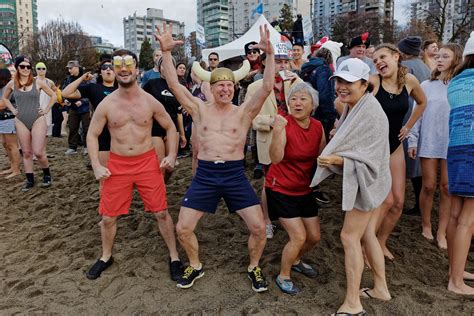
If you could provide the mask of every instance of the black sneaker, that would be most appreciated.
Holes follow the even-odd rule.
[[[33,189],[34,183],[27,180],[26,182],[25,180],[25,182],[21,188],[22,193],[23,192],[26,192],[30,190],[32,187]]]
[[[248,272],[248,277],[252,282],[252,289],[256,292],[263,292],[268,290],[268,283],[265,279],[261,270],[261,268],[257,266],[252,271]]]
[[[188,266],[184,271],[183,275],[178,279],[177,283],[177,287],[186,289],[192,287],[195,281],[205,275],[204,274],[202,267],[198,270],[192,267],[193,266]]]
[[[172,261],[171,263],[171,258],[169,264],[171,279],[174,281],[178,281],[181,276],[182,276],[184,272],[184,268],[180,260]]]
[[[111,258],[106,262],[103,261],[99,259],[89,270],[90,271],[86,272],[86,277],[91,280],[96,279],[100,276],[102,272],[112,265],[114,261],[113,257],[109,257]]]
[[[315,199],[319,202],[324,204],[328,204],[330,201],[330,199],[326,193],[318,190],[314,190],[316,191],[313,191],[313,195]]]
[[[52,182],[52,180],[51,176],[43,176],[43,181],[40,185],[40,187],[46,188],[44,187],[50,187]]]

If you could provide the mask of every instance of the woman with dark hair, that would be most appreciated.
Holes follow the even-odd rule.
[[[405,195],[405,189],[406,169],[404,151],[402,144],[411,129],[422,114],[426,105],[426,98],[416,77],[408,73],[407,68],[401,65],[401,55],[397,47],[392,44],[381,44],[374,50],[374,63],[379,74],[371,76],[370,81],[374,86],[374,95],[380,104],[388,119],[389,123],[390,165],[392,180],[392,189],[383,204],[378,227],[378,237],[385,256],[390,260],[394,260],[393,254],[388,250],[386,243],[391,233],[395,227],[402,213]],[[403,122],[409,107],[409,99],[411,95],[417,104],[415,109],[403,127]]]
[[[311,186],[316,185],[335,172],[343,176],[342,193],[342,209],[345,213],[343,226],[340,235],[344,249],[347,286],[345,300],[334,315],[366,315],[361,302],[361,297],[374,298],[385,301],[391,299],[385,276],[385,263],[381,246],[376,236],[376,227],[381,211],[381,205],[390,191],[391,179],[389,164],[389,143],[388,139],[389,129],[388,120],[376,98],[371,94],[373,87],[369,80],[370,67],[358,58],[349,58],[340,63],[333,77],[336,81],[336,91],[340,102],[345,105],[334,136],[317,159],[318,167]],[[360,286],[364,265],[362,242],[373,273],[374,287],[361,289]]]
[[[176,65],[176,70],[179,82],[186,87],[188,87],[188,83],[186,79],[186,64],[183,62],[178,62]]]
[[[15,115],[10,110],[6,108],[6,104],[0,99],[0,142],[2,142],[10,162],[10,168],[6,170],[1,171],[0,175],[8,175],[4,178],[8,179],[20,174],[20,164],[21,160],[17,144],[18,143],[15,126]],[[11,75],[9,69],[4,68],[0,70],[0,97],[2,96],[8,83],[11,79]]]
[[[438,51],[438,45],[436,40],[432,39],[428,40],[423,41],[422,50],[423,62],[433,71],[436,69],[437,65],[435,58],[436,58]]]
[[[33,162],[33,155],[35,155],[43,172],[43,178],[42,187],[50,187],[52,180],[50,173],[48,160],[46,156],[46,132],[47,128],[45,116],[50,110],[56,99],[56,95],[46,83],[33,78],[32,71],[32,65],[29,59],[23,56],[18,56],[15,61],[16,72],[13,80],[8,83],[3,94],[3,101],[12,113],[16,115],[15,122],[16,131],[22,148],[24,169],[26,176],[26,183],[22,186],[21,191],[25,192],[30,190],[34,185]],[[43,91],[51,98],[49,104],[43,109],[40,108],[40,92]],[[12,94],[15,100],[16,107],[15,109],[9,99]]]
[[[111,59],[103,59],[100,63],[98,71],[97,83],[87,82],[93,79],[92,73],[88,72],[84,74],[77,79],[66,86],[62,92],[62,94],[65,98],[76,99],[88,98],[92,106],[94,112],[105,97],[117,89],[117,84],[115,78],[115,74],[113,70],[113,65]],[[109,158],[110,150],[110,134],[107,126],[105,126],[99,138],[99,159],[102,165],[106,165]]]
[[[474,123],[473,117],[474,109],[474,64],[474,30],[465,46],[463,55],[465,59],[457,69],[448,87],[448,99],[451,109],[449,119],[449,141],[447,157],[449,194],[451,194],[451,210],[447,233],[449,264],[449,277],[448,290],[460,294],[474,295],[474,288],[465,284],[465,280],[474,280],[474,274],[465,271],[466,263],[474,229],[474,171],[472,167],[474,163],[474,134],[472,130]]]
[[[408,156],[413,159],[420,157],[422,173],[422,187],[419,200],[422,220],[422,235],[430,241],[434,239],[431,224],[431,213],[434,195],[437,186],[438,168],[440,169],[440,189],[439,222],[436,237],[436,241],[441,249],[447,249],[446,232],[449,219],[450,197],[448,190],[448,180],[446,160],[449,140],[449,114],[450,110],[447,95],[448,85],[453,76],[455,68],[462,62],[462,49],[459,44],[450,43],[440,47],[436,70],[432,74],[430,80],[424,81],[421,86],[427,98],[427,106],[422,116],[413,127],[408,138]]]

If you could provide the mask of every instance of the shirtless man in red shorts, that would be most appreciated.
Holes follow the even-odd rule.
[[[172,279],[178,279],[182,273],[182,266],[177,253],[173,222],[167,210],[166,192],[161,169],[171,171],[175,165],[176,155],[177,131],[170,117],[162,105],[152,96],[141,89],[136,82],[137,74],[137,56],[131,52],[126,50],[119,50],[114,53],[113,62],[114,70],[119,87],[102,101],[97,108],[92,119],[87,137],[89,155],[96,179],[102,182],[101,196],[99,210],[102,220],[100,224],[102,241],[102,256],[89,270],[85,275],[90,279],[97,279],[113,262],[112,249],[117,227],[117,219],[119,215],[128,214],[134,185],[138,188],[146,210],[155,214],[159,230],[168,248],[170,255],[170,266]],[[167,151],[169,154],[159,163],[153,148],[151,133],[153,118],[165,129],[169,139]],[[98,156],[98,137],[106,124],[109,128],[111,136],[111,146],[110,157],[106,167],[101,165]]]

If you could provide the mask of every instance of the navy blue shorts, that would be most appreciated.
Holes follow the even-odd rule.
[[[243,160],[235,161],[229,161],[222,163],[215,163],[211,161],[207,161],[199,160],[196,174],[192,181],[191,185],[184,197],[182,204],[183,207],[191,208],[195,210],[210,213],[215,213],[219,201],[223,197],[230,212],[232,213],[251,206],[260,204],[259,200],[248,180],[244,172]]]

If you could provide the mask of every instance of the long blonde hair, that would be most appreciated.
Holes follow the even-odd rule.
[[[450,67],[447,71],[447,75],[443,78],[443,83],[446,84],[453,78],[455,72],[457,67],[461,64],[463,59],[462,56],[463,53],[462,48],[459,44],[455,43],[449,43],[444,45],[439,49],[443,49],[443,48],[451,50],[454,54],[452,62]],[[433,81],[438,79],[441,74],[441,72],[436,68],[431,74],[430,81]]]
[[[408,72],[408,68],[402,65],[401,63],[402,59],[402,55],[401,53],[395,45],[388,43],[382,43],[375,48],[374,53],[379,50],[384,48],[390,51],[392,55],[398,53],[400,57],[399,57],[397,65],[397,81],[398,89],[401,89],[406,83],[406,76]]]

